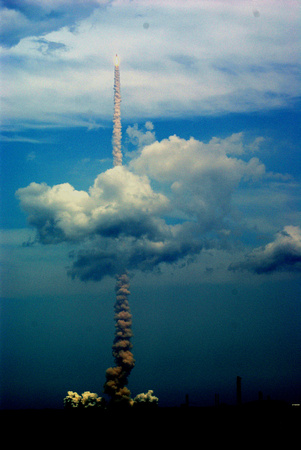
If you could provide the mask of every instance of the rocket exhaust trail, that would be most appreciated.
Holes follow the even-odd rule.
[[[132,332],[131,328],[132,324],[130,309],[128,300],[129,290],[129,278],[126,272],[117,276],[116,289],[116,301],[114,306],[115,314],[115,338],[112,348],[112,352],[115,360],[116,366],[107,369],[106,374],[106,378],[107,380],[104,386],[104,392],[110,395],[114,403],[122,401],[129,402],[131,398],[129,389],[126,387],[130,373],[134,366],[135,362],[133,355],[130,350],[132,347],[130,340],[132,336]]]
[[[121,140],[121,135],[122,137],[121,131],[120,108],[121,99],[120,88],[120,80],[119,61],[117,53],[115,58],[114,81],[114,108],[113,125],[113,160],[114,166],[122,165]]]
[[[116,365],[115,367],[108,368],[106,372],[106,382],[104,386],[104,392],[111,396],[112,402],[115,404],[122,401],[128,404],[131,400],[130,390],[126,387],[130,373],[136,363],[130,350],[132,347],[130,340],[132,336],[132,317],[129,306],[128,297],[130,293],[129,288],[129,278],[126,271],[116,276],[116,301],[114,306],[115,316],[115,336],[112,348],[112,352]],[[121,103],[120,86],[119,59],[116,53],[114,76],[114,107],[113,130],[113,160],[114,166],[122,165],[121,138],[120,101]]]

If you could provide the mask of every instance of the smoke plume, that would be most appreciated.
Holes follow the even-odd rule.
[[[114,306],[115,314],[115,338],[112,348],[112,352],[115,360],[116,366],[107,369],[106,374],[106,378],[107,380],[104,386],[104,392],[111,396],[113,403],[124,401],[129,403],[131,400],[129,389],[126,387],[130,373],[136,363],[130,350],[132,347],[130,340],[132,336],[132,317],[129,306],[128,297],[130,293],[129,288],[129,278],[126,272],[122,274],[117,276],[116,289],[116,301]]]
[[[134,399],[134,405],[142,405],[157,406],[159,401],[158,397],[157,397],[153,395],[154,391],[149,389],[147,393],[141,393],[137,395]]]
[[[92,393],[88,390],[80,395],[76,392],[68,391],[67,395],[64,399],[64,405],[65,409],[69,409],[78,408],[82,409],[93,408],[105,408],[105,400],[101,397],[99,397],[96,393]]]
[[[104,392],[110,395],[114,403],[122,400],[129,403],[131,399],[129,390],[126,386],[128,382],[128,377],[135,364],[133,354],[129,351],[132,347],[130,340],[132,333],[131,327],[132,323],[128,299],[129,292],[129,278],[126,272],[117,276],[116,289],[116,301],[114,306],[115,314],[115,338],[112,348],[112,352],[115,360],[116,366],[112,368],[107,368],[106,375],[107,380],[104,386]],[[114,106],[113,129],[113,160],[114,166],[122,166],[121,140],[121,135],[120,104],[121,100],[120,89],[120,83],[119,60],[116,53],[114,76]]]
[[[121,99],[120,90],[120,80],[119,61],[117,55],[116,56],[115,66],[114,73],[114,106],[113,129],[113,155],[114,161],[113,159],[114,166],[122,165],[121,141],[121,135],[122,137],[121,131],[120,108]]]
[[[76,392],[72,391],[68,391],[67,395],[64,399],[64,408],[68,410],[73,409],[77,409],[81,410],[86,409],[99,409],[106,410],[108,406],[107,402],[103,397],[99,397],[98,394],[87,391],[81,394],[81,395]],[[157,406],[159,401],[158,397],[153,395],[154,391],[149,389],[147,393],[141,393],[137,395],[134,399],[130,400],[129,405],[133,407],[146,408],[152,408]]]

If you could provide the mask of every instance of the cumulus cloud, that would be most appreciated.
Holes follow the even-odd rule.
[[[147,121],[144,126],[146,130],[145,132],[142,130],[138,128],[138,124],[134,124],[133,126],[128,126],[128,127],[126,131],[128,138],[128,139],[131,143],[139,148],[141,148],[154,142],[156,138],[155,137],[155,133],[156,132],[152,131],[154,127],[152,123],[153,122]]]
[[[19,189],[16,194],[20,199],[21,206],[28,214],[28,222],[36,228],[38,233],[38,239],[44,244],[66,241],[80,241],[92,235],[100,235],[110,237],[117,237],[121,235],[129,235],[135,237],[147,236],[157,240],[165,230],[164,224],[157,216],[168,209],[169,200],[163,195],[153,191],[146,176],[141,176],[131,173],[125,166],[118,166],[99,175],[88,192],[75,190],[69,183],[49,187],[46,183],[31,183],[28,187]]]
[[[71,277],[97,281],[108,275],[114,275],[124,270],[153,270],[163,264],[173,264],[196,255],[204,248],[217,245],[214,240],[210,242],[210,233],[228,232],[224,219],[231,214],[231,202],[232,194],[242,180],[249,181],[265,175],[265,167],[256,157],[247,162],[232,155],[238,152],[230,150],[230,141],[234,147],[243,147],[243,135],[239,134],[228,138],[212,140],[206,144],[192,138],[188,140],[173,136],[160,142],[156,141],[145,147],[131,160],[128,166],[117,166],[98,175],[93,185],[88,191],[77,191],[69,182],[51,187],[44,183],[32,183],[27,187],[19,189],[16,194],[20,201],[21,206],[28,215],[28,222],[37,229],[37,240],[43,244],[55,244],[66,242],[78,244],[69,254],[73,261],[67,272]]]
[[[207,145],[193,138],[188,140],[182,139],[175,135],[145,147],[137,159],[130,162],[130,167],[138,173],[144,173],[161,185],[163,191],[168,188],[174,207],[174,215],[196,222],[200,231],[206,231],[220,226],[220,222],[231,209],[231,195],[242,179],[248,180],[260,177],[265,174],[265,167],[256,157],[247,162],[229,155],[238,151],[231,148],[231,141],[235,149],[243,147],[243,134],[237,134],[224,139],[213,138]]]
[[[258,274],[271,273],[277,271],[301,271],[301,228],[298,226],[293,226],[285,226],[283,230],[277,233],[275,240],[263,247],[256,248],[244,258],[245,260],[234,264],[234,263],[229,266],[229,270],[247,270]]]

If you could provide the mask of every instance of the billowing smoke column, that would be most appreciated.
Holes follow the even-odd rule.
[[[130,340],[132,336],[132,331],[131,327],[132,323],[130,309],[128,300],[129,290],[129,278],[126,272],[122,274],[117,276],[116,291],[116,301],[114,306],[116,323],[115,326],[115,337],[112,349],[116,365],[115,367],[107,368],[106,375],[107,380],[104,386],[104,392],[110,395],[112,400],[114,403],[122,401],[130,403],[131,399],[129,389],[126,387],[130,373],[136,363],[130,350],[132,347]]]
[[[107,369],[106,374],[107,381],[104,386],[104,392],[110,395],[114,403],[122,401],[127,402],[131,402],[130,391],[126,386],[128,382],[128,377],[135,364],[135,361],[131,352],[132,345],[130,341],[132,334],[131,326],[132,324],[132,317],[130,310],[128,299],[129,292],[129,278],[126,271],[117,276],[116,289],[116,301],[114,306],[115,314],[115,338],[112,348],[112,352],[117,366]],[[113,148],[114,166],[122,165],[121,140],[121,131],[120,108],[121,97],[120,92],[120,83],[119,60],[116,53],[114,77],[114,91]]]
[[[115,63],[114,78],[114,110],[113,125],[114,123],[113,130],[113,153],[114,161],[113,159],[114,166],[122,165],[121,141],[121,131],[120,108],[121,99],[120,90],[120,80],[119,63],[119,59],[116,53]]]

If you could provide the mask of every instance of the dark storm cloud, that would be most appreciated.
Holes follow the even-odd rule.
[[[84,281],[92,280],[99,281],[107,275],[112,276],[125,270],[125,268],[132,270],[151,271],[158,267],[161,263],[174,264],[186,257],[195,255],[199,253],[203,246],[201,241],[197,242],[191,239],[181,241],[181,236],[174,236],[172,239],[159,242],[155,242],[145,238],[136,239],[132,238],[125,238],[121,241],[113,239],[107,239],[99,238],[92,240],[88,245],[92,248],[70,253],[70,257],[75,259],[71,267],[68,268],[68,275],[74,278],[78,278]]]
[[[234,263],[229,266],[229,270],[247,270],[259,274],[270,273],[276,271],[301,271],[301,229],[297,226],[285,226],[282,232],[277,233],[275,240],[265,246],[254,249],[250,254],[245,257],[245,260],[234,264]]]

